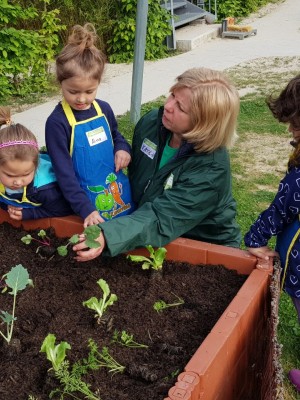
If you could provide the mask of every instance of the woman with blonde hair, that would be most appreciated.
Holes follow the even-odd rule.
[[[236,135],[236,126],[240,103],[238,92],[223,73],[205,68],[193,68],[178,76],[177,81],[170,89],[170,94],[162,108],[152,110],[143,116],[135,128],[132,147],[133,155],[129,170],[129,174],[134,200],[139,207],[130,215],[100,224],[102,231],[99,238],[100,248],[87,250],[82,236],[82,242],[74,247],[78,261],[91,260],[103,252],[111,256],[150,244],[155,247],[160,247],[181,236],[207,242],[239,248],[241,238],[240,230],[235,220],[236,214],[236,204],[232,196],[230,162],[227,148],[231,146]]]

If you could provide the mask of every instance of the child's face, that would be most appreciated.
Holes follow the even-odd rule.
[[[35,164],[31,161],[23,161],[17,159],[8,161],[4,164],[0,166],[0,182],[6,187],[12,190],[19,189],[28,185],[33,181],[35,173]]]
[[[75,76],[61,82],[62,93],[66,101],[73,109],[78,110],[84,110],[89,109],[96,96],[97,89],[99,85],[99,80],[87,78],[83,76]]]

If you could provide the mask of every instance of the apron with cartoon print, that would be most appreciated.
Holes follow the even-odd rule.
[[[108,220],[120,216],[129,214],[134,210],[134,205],[132,200],[129,179],[122,171],[115,172],[113,145],[113,140],[108,122],[99,105],[96,101],[92,102],[98,115],[87,120],[77,122],[69,104],[63,101],[62,106],[66,116],[72,128],[70,151],[76,176],[82,188],[83,188],[103,219]]]
[[[39,164],[36,173],[35,172],[33,187],[39,188],[46,185],[51,183],[56,182],[56,177],[48,154],[39,154]],[[20,193],[21,198],[17,199],[13,197],[10,197],[10,194],[0,182],[0,202],[17,207],[28,208],[38,207],[42,205],[41,203],[35,203],[31,201],[27,198],[27,187],[25,186],[22,193]]]

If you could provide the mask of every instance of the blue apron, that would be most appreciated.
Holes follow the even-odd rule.
[[[54,173],[52,165],[48,154],[39,154],[39,164],[36,172],[34,178],[33,186],[37,188],[41,187],[53,182],[56,182],[56,177]],[[17,207],[28,208],[38,207],[42,205],[41,203],[35,203],[30,201],[27,197],[27,187],[24,186],[22,196],[20,200],[16,199],[10,197],[9,194],[5,193],[5,187],[0,183],[0,202]]]
[[[129,179],[122,171],[115,173],[114,154],[114,146],[109,124],[99,105],[96,101],[92,102],[98,115],[87,120],[77,122],[70,106],[63,99],[62,106],[69,123],[72,128],[70,151],[76,176],[80,184],[103,219],[108,220],[120,216],[130,214],[134,209],[134,204],[132,200]]]

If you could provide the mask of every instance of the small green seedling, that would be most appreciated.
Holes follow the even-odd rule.
[[[158,301],[154,303],[153,308],[158,312],[160,312],[167,308],[172,307],[178,306],[184,304],[184,300],[181,298],[175,295],[177,297],[178,301],[173,303],[166,303],[166,302],[162,300],[158,300]]]
[[[59,369],[66,356],[66,350],[72,349],[69,343],[65,342],[60,342],[59,344],[55,345],[56,338],[54,334],[48,334],[46,338],[44,340],[41,347],[40,352],[42,352],[46,353],[47,359],[52,363],[52,367],[56,372]]]
[[[157,271],[161,271],[162,269],[163,263],[165,259],[167,251],[164,247],[161,247],[156,250],[154,250],[152,246],[148,245],[146,247],[150,254],[150,258],[144,257],[145,256],[133,255],[128,255],[127,258],[135,262],[143,262],[142,267],[142,269],[146,270],[150,268],[150,267],[155,270]]]
[[[80,369],[80,363],[75,363],[72,369],[68,360],[65,360],[66,356],[66,351],[72,349],[68,342],[60,342],[59,344],[55,345],[56,338],[54,334],[48,334],[44,340],[40,352],[46,353],[48,359],[52,364],[52,369],[54,370],[55,376],[59,381],[61,383],[62,387],[51,391],[49,398],[61,394],[60,399],[64,399],[64,395],[68,395],[75,399],[80,399],[73,393],[79,392],[84,395],[84,399],[93,400],[100,400],[100,397],[95,395],[90,389],[90,385],[85,382],[80,378],[85,369]]]
[[[95,298],[97,297],[92,297],[88,300],[83,302],[83,305],[95,311],[96,311],[95,317],[97,318],[97,322],[100,323],[100,321],[104,313],[110,305],[111,306],[118,299],[116,295],[114,294],[110,294],[110,290],[109,286],[105,280],[101,279],[100,278],[97,282],[98,286],[99,285],[103,292],[102,298],[100,299]]]
[[[32,235],[28,234],[27,235],[22,237],[21,240],[21,241],[27,245],[28,245],[33,241],[37,241],[35,242],[40,243],[40,247],[39,245],[35,253],[38,253],[41,247],[44,246],[51,246],[51,242],[45,231],[46,230],[40,230],[37,235],[41,239],[34,238]]]
[[[83,233],[85,236],[85,241],[86,245],[90,248],[97,248],[101,246],[99,242],[96,240],[99,236],[101,232],[101,228],[99,226],[95,225],[91,225],[84,229]],[[76,244],[79,242],[79,236],[80,235],[76,234],[69,239],[67,244],[62,246],[57,247],[58,254],[62,256],[66,256],[68,253],[68,246]]]
[[[6,311],[1,311],[0,317],[7,327],[7,331],[6,335],[0,331],[0,335],[5,339],[8,344],[10,343],[12,337],[14,325],[14,321],[17,319],[15,316],[16,300],[17,292],[25,289],[27,285],[33,286],[33,283],[31,279],[29,279],[29,275],[27,269],[20,264],[12,268],[8,273],[4,275],[5,283],[10,290],[9,294],[13,295],[13,299],[12,314],[11,314]]]
[[[123,373],[125,369],[125,366],[124,366],[119,363],[113,358],[109,352],[109,350],[107,347],[103,347],[100,353],[98,350],[98,348],[95,342],[91,339],[89,341],[90,352],[95,363],[97,364],[98,368],[103,367],[104,367],[108,368],[109,372],[111,372],[114,374],[120,372],[118,373]]]
[[[148,348],[148,346],[143,344],[137,343],[139,342],[134,341],[133,337],[134,336],[129,334],[125,331],[120,332],[116,330],[114,332],[112,341],[127,347],[136,348]]]

